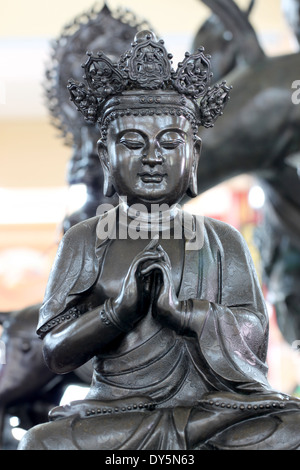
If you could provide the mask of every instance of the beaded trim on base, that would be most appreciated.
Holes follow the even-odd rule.
[[[157,404],[155,403],[137,403],[139,404],[134,403],[134,404],[124,406],[112,407],[100,407],[87,409],[84,415],[88,417],[92,416],[104,414],[109,414],[123,412],[139,411],[144,410],[152,411],[156,408]]]

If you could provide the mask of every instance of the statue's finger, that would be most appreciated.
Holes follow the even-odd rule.
[[[164,273],[162,274],[167,274],[167,272],[165,264],[163,261],[158,261],[160,262],[155,262],[151,264],[148,265],[148,266],[141,270],[141,274],[144,275],[145,275],[156,269],[158,269]]]
[[[154,235],[153,237],[143,251],[152,250],[157,247],[159,241],[159,237],[158,235]]]

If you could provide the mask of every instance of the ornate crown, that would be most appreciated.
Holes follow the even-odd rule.
[[[199,48],[197,52],[193,54],[186,53],[183,61],[179,63],[176,72],[172,68],[172,55],[166,51],[163,40],[157,40],[153,32],[145,30],[137,33],[131,49],[123,54],[118,63],[114,63],[106,56],[100,52],[95,55],[89,52],[87,61],[82,66],[85,72],[83,77],[86,83],[69,80],[68,88],[73,102],[82,113],[87,121],[94,122],[103,122],[104,110],[108,101],[115,96],[121,96],[123,92],[133,94],[132,90],[139,90],[137,94],[144,92],[157,94],[156,90],[162,90],[166,92],[172,90],[183,97],[177,106],[186,107],[187,98],[194,103],[194,119],[197,126],[212,127],[217,118],[221,115],[229,97],[230,87],[226,86],[226,82],[210,87],[212,74],[210,70],[210,56],[204,53],[204,48]],[[146,99],[140,96],[139,103],[144,102],[146,106],[150,106],[150,100],[154,98],[156,109],[160,99],[151,97]],[[165,105],[170,104],[165,99]]]

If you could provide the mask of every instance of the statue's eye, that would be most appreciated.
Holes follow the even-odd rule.
[[[136,140],[132,140],[123,138],[121,140],[120,138],[120,143],[121,143],[125,146],[130,149],[139,149],[144,147],[144,143]]]
[[[174,149],[178,147],[180,145],[184,143],[184,140],[182,139],[174,139],[172,140],[163,140],[160,142],[160,146],[165,149]]]
[[[160,147],[166,149],[166,150],[171,149],[169,150],[174,149],[185,143],[185,136],[183,132],[175,130],[167,130],[160,135],[159,141]]]
[[[145,143],[143,137],[139,133],[135,132],[127,132],[121,137],[119,142],[125,146],[129,149],[140,149],[144,147]]]

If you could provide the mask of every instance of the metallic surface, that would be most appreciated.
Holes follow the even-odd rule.
[[[300,449],[300,401],[272,390],[267,380],[267,364],[268,316],[253,264],[246,243],[235,229],[219,221],[185,214],[176,206],[188,191],[193,192],[197,186],[197,168],[201,147],[192,122],[188,119],[183,101],[174,114],[162,113],[162,106],[157,102],[157,113],[113,115],[99,146],[107,189],[121,196],[121,204],[104,214],[80,223],[68,230],[60,245],[40,313],[37,333],[42,337],[45,359],[50,369],[61,374],[72,371],[93,358],[94,375],[87,398],[52,410],[49,415],[50,422],[32,428],[21,441],[19,449],[63,450],[68,449],[146,449],[150,450],[223,449]],[[136,217],[142,222],[136,238],[119,236],[121,224],[130,225]],[[148,214],[154,203],[166,203],[170,210],[160,209],[161,218]],[[163,216],[167,211],[170,229],[166,236]],[[101,230],[106,221],[110,227],[106,234]],[[150,40],[146,31],[141,42]],[[179,225],[181,238],[174,235]],[[157,230],[156,237],[150,236],[153,228]],[[139,205],[133,214],[133,203]],[[144,65],[149,64],[146,55]]]

